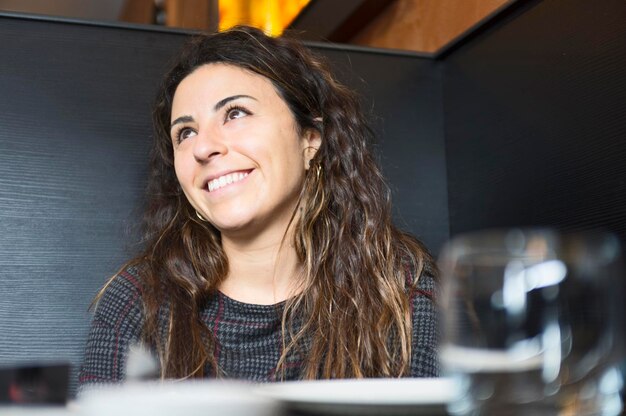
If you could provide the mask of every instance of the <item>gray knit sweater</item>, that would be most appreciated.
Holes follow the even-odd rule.
[[[258,305],[239,302],[220,293],[209,299],[202,313],[202,318],[217,340],[216,356],[221,370],[227,377],[262,382],[275,380],[275,369],[281,353],[282,338],[281,331],[282,304],[274,305]],[[90,385],[123,381],[125,377],[125,364],[130,345],[140,341],[144,320],[141,279],[136,269],[130,268],[116,277],[107,288],[96,309],[86,347],[84,361],[80,371],[79,380],[81,390]],[[410,293],[412,309],[413,331],[411,377],[437,377],[439,370],[436,350],[437,336],[437,314],[433,299],[435,291],[435,280],[425,273],[420,277],[418,289]],[[291,356],[287,362],[285,374],[281,375],[281,379],[296,380],[300,378],[302,360]]]

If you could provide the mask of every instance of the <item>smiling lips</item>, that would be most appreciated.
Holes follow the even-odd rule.
[[[248,176],[250,171],[241,171],[239,172],[234,172],[224,175],[209,181],[207,187],[208,185],[208,191],[212,192],[233,183],[238,182],[242,180]]]

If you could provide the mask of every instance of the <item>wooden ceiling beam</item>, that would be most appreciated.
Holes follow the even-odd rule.
[[[166,25],[172,27],[177,27],[191,29],[197,29],[209,31],[216,31],[218,27],[219,15],[218,0],[166,0],[165,5],[166,21]]]
[[[395,0],[391,6],[365,26],[353,38],[345,40],[355,44],[380,48],[402,49],[428,53],[435,53],[457,39],[466,35],[478,27],[496,13],[514,2],[513,0]]]
[[[125,0],[119,15],[119,20],[127,22],[145,24],[153,24],[155,19],[155,10],[156,8],[154,0]]]
[[[351,38],[357,33],[379,13],[394,0],[343,0],[339,1],[317,0],[312,0],[300,13],[288,27],[287,29],[302,33],[300,38],[313,41],[328,41],[341,42]]]

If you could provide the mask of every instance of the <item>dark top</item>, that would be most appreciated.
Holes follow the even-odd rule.
[[[210,298],[202,312],[202,318],[217,340],[216,354],[220,368],[226,377],[262,382],[277,380],[274,373],[282,350],[281,318],[284,302],[274,305],[258,305],[239,302],[219,292]],[[141,279],[136,268],[129,268],[114,279],[106,289],[96,308],[87,343],[85,356],[79,377],[80,389],[96,384],[120,382],[125,378],[125,364],[130,345],[140,342],[144,320]],[[410,375],[414,377],[436,377],[439,372],[437,356],[437,314],[433,299],[435,280],[425,273],[419,278],[418,288],[410,293],[412,309],[413,331],[411,370]],[[287,362],[285,374],[279,377],[284,380],[296,380],[300,378],[301,362],[297,357],[290,357]]]

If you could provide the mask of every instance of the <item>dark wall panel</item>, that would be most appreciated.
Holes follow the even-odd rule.
[[[131,232],[139,215],[145,181],[147,156],[151,142],[150,109],[156,86],[172,55],[186,39],[187,34],[0,16],[0,205],[0,366],[35,361],[70,361],[76,370],[80,362],[89,321],[88,305],[99,287],[138,248]],[[362,92],[364,105],[378,115],[373,124],[382,135],[377,147],[396,197],[398,220],[436,250],[448,235],[448,228],[443,137],[440,112],[441,106],[440,81],[431,62],[415,58],[327,48],[322,50],[338,68],[340,78]]]
[[[385,174],[391,184],[396,224],[422,239],[435,254],[449,237],[448,228],[447,193],[443,132],[442,101],[440,71],[437,63],[427,59],[406,56],[388,55],[374,55],[370,53],[353,51],[349,53],[327,50],[323,51],[333,62],[339,76],[343,81],[361,94],[366,112],[377,135],[378,141],[374,145]]]
[[[444,89],[444,114],[448,169],[451,234],[482,228],[523,225],[549,225],[569,229],[603,228],[616,232],[626,241],[626,71],[626,5],[622,0],[589,1],[585,0],[547,0],[521,3],[518,8],[452,52],[445,60]]]
[[[77,368],[80,361],[89,320],[88,307],[97,290],[134,250],[133,243],[128,237],[145,183],[146,160],[150,142],[150,107],[157,81],[171,52],[184,40],[182,36],[118,29],[108,30],[99,27],[7,18],[0,19],[0,180],[0,365],[37,361],[69,361]]]

